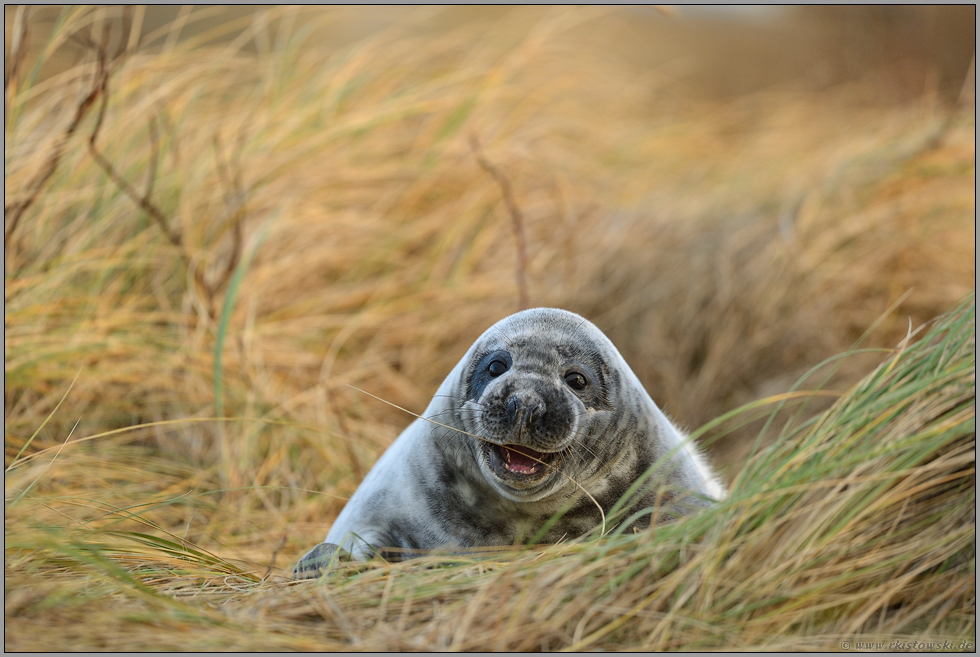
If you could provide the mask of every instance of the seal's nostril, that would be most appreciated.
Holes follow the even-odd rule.
[[[530,405],[526,412],[525,423],[528,427],[540,420],[544,416],[546,408],[545,404],[542,402],[537,402]]]
[[[505,408],[508,420],[513,423],[517,418],[521,405],[516,396],[511,396],[508,400]]]

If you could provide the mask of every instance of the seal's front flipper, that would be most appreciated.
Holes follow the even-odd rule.
[[[321,543],[316,546],[300,559],[292,571],[293,579],[315,579],[333,566],[353,560],[349,553],[333,543]]]

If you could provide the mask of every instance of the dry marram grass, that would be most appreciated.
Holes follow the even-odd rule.
[[[859,86],[816,95],[779,89],[722,102],[660,101],[670,90],[574,43],[577,27],[604,18],[600,10],[526,10],[479,29],[465,25],[433,35],[398,29],[335,50],[317,46],[317,31],[329,29],[330,12],[285,8],[248,17],[243,38],[227,43],[144,34],[145,48],[118,50],[115,32],[100,50],[105,9],[69,12],[55,35],[90,45],[86,61],[33,79],[29,57],[8,84],[5,136],[5,640],[7,649],[603,649],[832,648],[855,637],[970,637],[975,633],[975,344],[971,305],[886,359],[883,351],[838,361],[802,384],[846,392],[830,407],[789,401],[749,458],[760,424],[704,434],[732,486],[732,498],[716,509],[648,533],[509,553],[494,559],[439,558],[339,572],[327,585],[287,582],[284,572],[324,532],[365,472],[410,418],[350,389],[351,384],[417,412],[474,337],[518,306],[518,248],[502,190],[472,149],[508,179],[525,231],[529,301],[580,311],[611,336],[661,406],[689,427],[723,416],[722,428],[745,422],[755,411],[723,415],[740,404],[786,390],[813,365],[848,348],[874,324],[865,346],[888,347],[971,292],[975,275],[975,128],[972,111],[870,104]]]

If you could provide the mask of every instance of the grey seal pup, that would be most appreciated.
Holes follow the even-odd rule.
[[[633,493],[617,516],[638,528],[651,525],[651,513],[636,513],[659,502],[658,523],[722,498],[725,490],[700,453],[659,409],[610,340],[594,325],[577,314],[558,309],[538,308],[519,312],[496,323],[477,340],[441,385],[422,417],[412,422],[376,463],[337,518],[323,542],[302,557],[292,573],[299,578],[315,577],[337,559],[365,560],[377,555],[398,561],[433,550],[465,553],[482,546],[504,546],[536,539],[544,544],[577,537],[615,520],[606,517],[631,486],[656,464],[648,483]]]

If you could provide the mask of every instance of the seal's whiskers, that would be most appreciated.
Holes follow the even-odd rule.
[[[439,422],[415,413],[398,405],[349,384],[345,384],[350,388],[367,395],[415,417],[426,421],[443,428],[466,435],[491,444],[496,444],[485,438]],[[599,502],[578,482],[559,470],[556,470],[558,474],[562,476],[578,487],[595,505],[599,512],[601,517],[601,526],[600,535],[606,535],[606,523],[605,514]],[[524,456],[548,467],[551,467],[549,463],[520,452]]]

